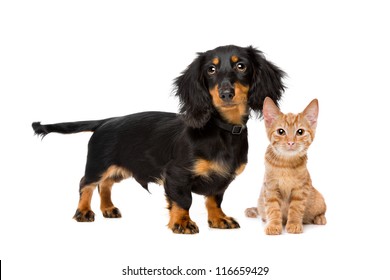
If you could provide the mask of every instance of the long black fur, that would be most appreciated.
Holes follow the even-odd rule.
[[[247,162],[248,143],[247,138],[247,130],[243,129],[241,134],[236,135],[222,128],[220,122],[231,125],[214,105],[210,93],[211,88],[220,84],[222,79],[228,78],[231,83],[238,82],[249,87],[248,96],[248,110],[261,114],[263,100],[269,95],[276,103],[280,98],[284,89],[282,81],[284,72],[265,59],[261,52],[251,47],[224,46],[200,54],[174,82],[176,94],[180,101],[180,114],[161,112],[144,112],[104,120],[73,122],[45,125],[35,121],[32,125],[35,133],[44,136],[52,132],[65,133],[75,133],[83,131],[94,131],[88,146],[88,153],[85,173],[80,185],[80,191],[87,185],[99,182],[103,173],[111,166],[115,165],[129,171],[135,179],[146,189],[149,182],[156,182],[159,178],[163,179],[165,191],[170,205],[175,204],[186,211],[190,208],[192,201],[191,192],[213,197],[220,208],[225,190],[236,175],[235,171]],[[194,172],[194,163],[199,159],[221,163],[228,168],[226,174],[211,171],[208,177]],[[235,67],[229,59],[232,55],[236,55],[246,63],[246,73],[238,73]],[[211,76],[207,74],[208,68],[216,56],[222,62],[218,69],[218,75]],[[243,116],[244,125],[248,116]]]
[[[88,121],[68,122],[55,124],[43,125],[39,122],[33,122],[32,125],[35,134],[43,137],[47,135],[47,134],[51,132],[55,132],[65,134],[71,134],[81,132],[89,131],[93,132],[101,125],[111,119],[102,119],[104,120],[92,121]]]

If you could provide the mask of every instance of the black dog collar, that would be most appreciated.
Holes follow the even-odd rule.
[[[238,135],[242,133],[242,131],[246,129],[246,125],[232,125],[224,122],[218,119],[214,119],[214,123],[219,127],[225,130],[230,132],[235,135]]]

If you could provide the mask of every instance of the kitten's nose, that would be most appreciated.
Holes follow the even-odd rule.
[[[294,142],[290,141],[286,143],[290,146],[292,146],[296,143]]]

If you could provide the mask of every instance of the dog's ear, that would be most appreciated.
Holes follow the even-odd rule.
[[[249,107],[254,111],[261,114],[264,100],[267,96],[271,98],[274,102],[277,105],[284,91],[285,87],[282,80],[286,74],[280,69],[272,63],[266,60],[262,52],[256,49],[251,46],[247,48],[248,55],[252,63],[253,72],[252,81],[251,87],[249,91]]]
[[[180,103],[180,112],[186,124],[191,127],[196,128],[203,127],[211,117],[212,107],[212,101],[202,72],[202,68],[205,58],[203,53],[198,53],[197,57],[178,78],[175,79],[174,84],[176,92],[175,95],[179,97]]]

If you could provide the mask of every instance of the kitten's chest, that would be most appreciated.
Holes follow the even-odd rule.
[[[265,184],[268,188],[273,189],[277,189],[283,197],[289,197],[293,189],[298,189],[303,187],[307,184],[309,177],[308,173],[306,168],[279,168],[274,167],[270,168],[266,168],[265,179],[264,177]]]

